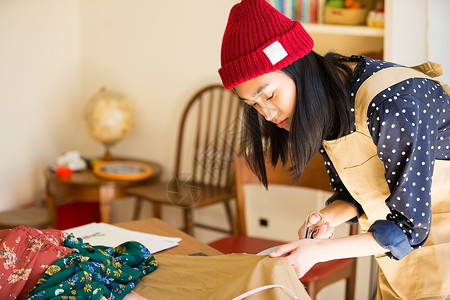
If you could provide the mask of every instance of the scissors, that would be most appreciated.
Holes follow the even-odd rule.
[[[318,211],[312,211],[308,216],[305,223],[305,234],[304,238],[307,239],[314,239],[314,234],[316,234],[318,230],[318,229],[311,230],[311,226],[315,225],[316,226],[320,226],[322,223],[323,219],[323,215]],[[308,225],[309,221],[309,218],[314,214],[319,216],[319,220],[315,223]]]

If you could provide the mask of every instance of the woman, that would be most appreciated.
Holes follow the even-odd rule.
[[[341,258],[375,255],[381,268],[378,293],[378,299],[441,299],[450,295],[450,237],[447,229],[450,223],[450,99],[443,86],[423,73],[436,75],[434,64],[420,65],[421,72],[394,64],[360,56],[344,57],[332,53],[322,57],[312,51],[313,41],[300,24],[285,17],[263,0],[244,0],[232,7],[222,42],[220,75],[225,88],[235,90],[241,100],[247,104],[244,117],[242,144],[247,163],[267,188],[264,157],[269,157],[272,164],[290,160],[295,181],[300,178],[303,168],[318,151],[323,155],[335,193],[320,212],[311,216],[308,223],[314,224],[321,215],[323,221],[313,239],[304,239],[305,224],[299,228],[299,240],[279,247],[270,256],[275,257],[286,256],[300,278],[316,263]],[[331,239],[334,227],[347,221],[358,221],[364,233],[337,239]]]

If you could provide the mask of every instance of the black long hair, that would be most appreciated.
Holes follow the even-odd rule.
[[[320,148],[323,140],[336,139],[348,133],[349,129],[350,108],[349,85],[352,72],[349,66],[344,63],[345,58],[335,53],[328,53],[324,57],[313,51],[281,70],[287,74],[295,82],[297,94],[297,100],[291,124],[290,131],[278,128],[276,124],[267,121],[251,106],[246,105],[244,109],[243,124],[241,135],[241,146],[245,159],[251,170],[255,173],[267,189],[268,185],[266,171],[266,158],[274,167],[280,160],[283,165],[289,160],[292,166],[291,171],[295,182],[299,180],[306,165],[314,156]]]

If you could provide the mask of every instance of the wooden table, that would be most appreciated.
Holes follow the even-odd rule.
[[[47,204],[48,208],[56,214],[57,199],[68,198],[75,201],[88,202],[98,202],[100,206],[100,222],[110,223],[111,219],[111,201],[114,199],[127,196],[126,190],[128,187],[146,184],[158,179],[161,174],[161,166],[154,162],[137,160],[126,158],[115,159],[116,160],[124,160],[140,162],[148,164],[152,169],[152,173],[150,177],[142,180],[118,180],[103,178],[98,176],[90,169],[73,172],[70,177],[59,177],[52,170],[47,170],[45,174],[46,182]]]
[[[186,255],[198,253],[202,253],[208,255],[219,255],[224,254],[219,251],[205,244],[191,236],[183,232],[159,219],[153,218],[113,224],[126,229],[147,233],[173,237],[179,237],[182,239],[178,246],[156,253],[155,257],[161,253],[169,254]]]

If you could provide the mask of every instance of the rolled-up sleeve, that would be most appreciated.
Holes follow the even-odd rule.
[[[369,231],[373,233],[375,239],[383,248],[387,249],[386,255],[394,259],[399,260],[411,252],[411,246],[408,241],[407,237],[400,227],[394,222],[386,220],[378,220],[373,223],[369,229]]]

